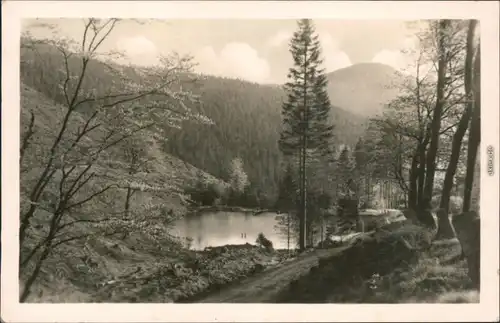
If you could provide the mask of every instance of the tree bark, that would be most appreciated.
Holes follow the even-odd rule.
[[[44,262],[50,254],[52,240],[54,239],[52,235],[47,238],[48,242],[45,245],[39,259],[38,260],[32,273],[31,273],[24,286],[24,288],[20,296],[20,302],[25,302],[31,293],[31,289],[39,274],[42,266]]]
[[[128,216],[129,216],[130,206],[130,202],[133,191],[129,184],[129,187],[128,185],[127,189],[125,204],[125,215]]]
[[[367,189],[367,208],[371,208],[372,206],[372,180],[371,175],[368,175],[368,177],[367,184],[368,182]]]
[[[474,101],[469,132],[468,152],[467,159],[467,164],[464,188],[463,211],[467,212],[471,209],[472,199],[472,189],[474,185],[474,176],[477,156],[477,152],[479,147],[481,134],[480,107],[481,100],[480,91],[480,45],[478,45],[474,68],[475,72],[475,77],[474,82],[475,84],[473,100]]]
[[[462,252],[467,260],[468,268],[468,273],[473,285],[476,289],[480,289],[480,218],[476,212],[471,211],[469,212],[465,212],[453,218],[453,224],[462,248]]]
[[[426,141],[419,144],[418,153],[419,158],[418,175],[417,202],[418,208],[425,209],[424,194],[424,188],[426,176],[426,150],[428,142],[428,138]]]
[[[287,250],[290,251],[290,212],[288,212],[287,215]]]
[[[468,99],[466,105],[465,111],[461,117],[458,125],[457,130],[453,136],[452,143],[452,149],[449,163],[446,171],[441,198],[440,205],[441,212],[438,212],[439,225],[438,229],[437,238],[451,238],[455,236],[448,217],[449,211],[449,205],[451,193],[461,151],[463,139],[468,127],[471,116],[473,106],[472,95],[473,67],[473,58],[474,54],[473,41],[475,29],[477,22],[476,20],[470,20],[467,37],[467,48],[465,62],[465,83],[464,81],[465,92]]]
[[[440,20],[438,28],[438,76],[436,90],[436,102],[433,113],[433,117],[431,123],[431,129],[430,146],[427,153],[426,164],[426,176],[423,199],[423,208],[430,208],[433,191],[434,181],[436,166],[436,158],[439,145],[439,138],[441,125],[441,121],[444,103],[444,91],[447,66],[447,54],[446,33],[451,21],[447,20]]]
[[[303,102],[302,137],[301,158],[301,172],[302,176],[301,179],[302,211],[301,218],[299,240],[300,238],[299,247],[300,251],[304,251],[306,247],[307,241],[307,191],[306,184],[307,186],[306,171],[306,165],[307,143],[307,135],[308,117],[307,112],[308,108],[307,95],[307,88],[308,80],[307,76],[308,70],[308,62],[307,57],[305,57],[304,72]],[[304,52],[307,53],[307,44]]]
[[[408,196],[408,201],[407,203],[409,208],[416,210],[417,206],[418,186],[417,187],[418,173],[418,156],[419,155],[415,154],[412,159],[412,162],[410,170],[410,180]]]

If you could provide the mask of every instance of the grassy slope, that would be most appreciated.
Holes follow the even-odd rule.
[[[149,240],[147,236],[138,233],[124,240],[118,238],[100,238],[76,242],[61,247],[48,259],[32,296],[45,301],[77,301],[86,300],[98,282],[107,281],[134,270],[139,263],[145,272],[158,266],[159,255],[165,263],[176,260],[183,255],[177,254],[177,249],[159,251],[157,242]],[[30,184],[40,172],[40,161],[46,157],[49,145],[54,136],[63,115],[63,108],[28,86],[21,84],[21,123],[25,128],[29,123],[30,109],[36,116],[34,141],[27,152],[23,164],[28,170],[21,175],[21,195],[25,195]],[[142,179],[149,184],[160,185],[167,183],[172,186],[181,189],[198,174],[198,169],[178,159],[159,151],[153,144],[149,151],[155,157],[153,166],[149,173],[140,174]],[[166,193],[155,196],[146,192],[136,195],[135,205],[140,205],[154,198],[160,199],[172,209],[183,212],[184,206],[181,199],[174,195]],[[33,220],[34,229],[31,234],[42,234],[46,229],[48,215],[41,210]],[[109,200],[122,205],[124,201],[124,192],[113,192]],[[97,269],[86,266],[80,258],[88,255],[97,265]],[[107,175],[123,176],[122,171],[118,168],[106,168]],[[75,228],[75,232],[87,233],[93,230],[91,226],[82,225]],[[110,210],[93,204],[95,214],[101,214]],[[70,123],[73,127],[79,124],[80,117],[77,113]],[[107,156],[113,161],[120,162],[112,153]],[[54,188],[48,187],[48,197]],[[23,202],[21,208],[27,205]],[[211,177],[208,173],[204,176]],[[96,138],[88,138],[92,141]]]
[[[435,241],[429,244],[432,233],[408,220],[387,226],[383,230],[366,234],[339,255],[335,255],[321,259],[318,266],[312,268],[308,274],[292,282],[279,296],[277,301],[287,303],[475,303],[480,301],[478,292],[470,288],[470,280],[467,274],[467,265],[465,260],[461,258],[461,248],[457,239]]]

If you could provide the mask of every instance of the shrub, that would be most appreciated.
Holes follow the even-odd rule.
[[[186,189],[186,193],[190,195],[192,201],[199,204],[206,206],[211,206],[215,204],[221,204],[226,198],[226,193],[225,189],[221,184],[214,182],[207,182],[205,179],[201,178],[190,188]]]
[[[259,233],[257,239],[256,238],[256,243],[260,246],[265,248],[267,251],[271,251],[273,250],[273,246],[272,241],[271,241],[265,237],[266,236],[262,233]]]

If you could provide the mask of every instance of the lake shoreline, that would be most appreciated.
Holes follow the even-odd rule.
[[[231,206],[222,205],[218,206],[193,206],[189,208],[189,213],[194,214],[199,214],[217,212],[226,212],[243,213],[247,214],[250,213],[256,216],[266,213],[278,213],[278,210],[268,209],[264,209],[248,208],[237,206]]]

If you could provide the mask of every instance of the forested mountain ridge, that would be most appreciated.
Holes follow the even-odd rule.
[[[262,85],[239,80],[209,76],[205,76],[200,78],[191,90],[200,96],[202,104],[202,112],[216,124],[210,125],[185,122],[180,129],[167,128],[167,137],[161,144],[165,153],[169,153],[219,178],[226,179],[228,167],[232,159],[238,157],[242,159],[251,184],[258,191],[270,198],[275,195],[280,171],[280,155],[277,143],[281,126],[281,107],[285,94],[281,86],[271,85]],[[368,97],[351,91],[360,87],[371,87],[370,82],[366,83],[366,69],[376,79],[380,75],[389,75],[391,68],[380,64],[359,64],[329,74],[329,90],[332,100],[331,120],[335,127],[335,144],[347,144],[353,147],[358,137],[363,133],[366,117],[377,112],[381,102],[387,99],[387,93],[378,89],[372,89]],[[57,77],[49,76],[62,68],[60,53],[46,45],[38,45],[36,57],[33,51],[21,49],[21,78],[24,83],[57,102],[61,99]],[[95,62],[92,69],[88,71],[87,86],[94,88],[105,88],[111,84],[118,83],[114,75],[108,73],[104,63]],[[141,74],[140,69],[122,66],[123,72],[136,81],[141,82]],[[371,112],[367,111],[370,107],[369,102],[374,102]],[[364,109],[362,114],[350,113],[359,110]],[[385,72],[376,74],[372,72],[379,69]],[[364,100],[360,108],[356,105]],[[46,82],[47,78],[53,82]],[[346,88],[351,90],[342,92]]]
[[[47,151],[56,136],[64,115],[64,107],[48,98],[43,94],[22,82],[20,87],[21,95],[21,111],[20,116],[21,130],[24,135],[29,131],[33,131],[33,138],[28,147],[21,166],[22,180],[31,181],[41,169],[43,165],[39,163],[47,157]],[[192,165],[171,155],[162,153],[161,147],[153,137],[140,143],[144,146],[144,159],[148,163],[133,176],[133,181],[145,183],[149,186],[163,186],[170,189],[159,195],[173,210],[184,205],[183,201],[179,200],[179,196],[168,191],[176,191],[181,192],[186,187],[196,180],[201,174],[210,181],[218,181],[218,179],[198,169]],[[108,177],[127,178],[128,166],[128,160],[122,151],[122,145],[103,151],[102,162],[95,165],[96,173]],[[76,112],[69,122],[67,127],[78,128],[84,119],[83,114]],[[99,133],[86,137],[86,141],[95,143],[99,142]],[[116,194],[113,202],[124,204],[124,194]],[[30,186],[25,182],[21,181],[21,196],[28,193],[24,190]],[[138,197],[138,202],[144,202],[151,198],[146,191],[143,197]],[[29,124],[31,115],[35,116],[33,124]],[[47,195],[53,194],[49,188]]]
[[[181,129],[173,129],[166,144],[168,151],[202,169],[208,170],[217,177],[225,178],[227,166],[233,158],[239,157],[243,159],[250,181],[267,193],[271,193],[275,190],[278,180],[280,165],[280,155],[278,144],[279,135],[281,128],[281,107],[285,94],[281,87],[261,85],[238,80],[214,77],[209,77],[202,81],[199,87],[204,112],[215,122],[215,126],[187,124]],[[331,122],[336,125],[335,132],[336,142],[354,145],[357,139],[363,132],[364,118],[353,114],[340,108],[334,107],[331,114]]]
[[[327,75],[329,83],[328,90],[331,102],[335,105],[343,108],[355,114],[365,117],[371,117],[382,112],[386,104],[395,99],[400,90],[400,85],[403,78],[396,70],[387,65],[379,63],[359,63],[348,67],[337,70]]]

